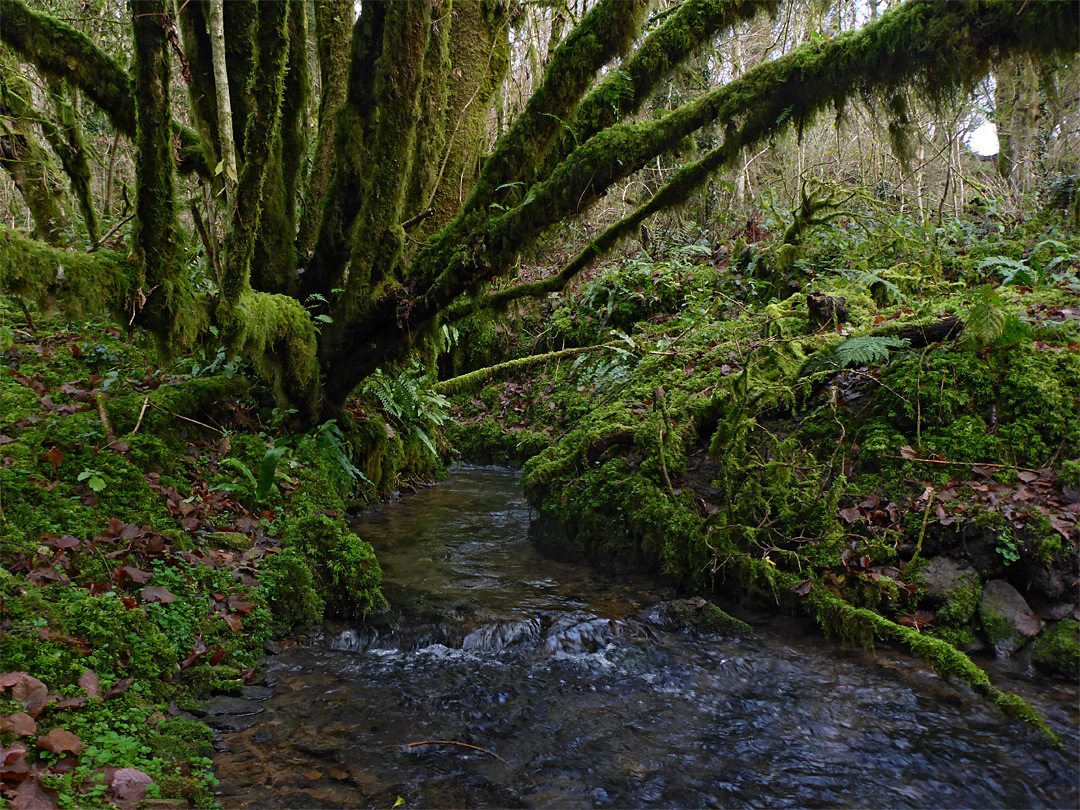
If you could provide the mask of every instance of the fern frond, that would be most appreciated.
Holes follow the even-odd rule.
[[[909,340],[883,336],[857,336],[848,339],[837,346],[820,360],[822,364],[834,365],[841,368],[882,363],[887,361],[892,351],[909,347]]]
[[[967,332],[980,343],[987,344],[993,342],[1003,334],[1006,323],[1006,314],[991,298],[983,297],[973,307],[966,321],[965,332]]]

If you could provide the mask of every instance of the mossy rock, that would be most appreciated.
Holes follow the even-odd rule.
[[[966,625],[975,617],[982,594],[982,584],[975,570],[945,557],[937,557],[930,561],[919,573],[919,579],[925,588],[927,602],[938,606],[935,619],[937,623],[959,628]]]
[[[1080,621],[1066,617],[1041,635],[1034,645],[1032,654],[1033,662],[1039,667],[1050,671],[1065,678],[1075,680],[1080,672]]]
[[[1033,616],[1030,607],[1020,594],[1008,583],[1003,580],[991,580],[985,584],[979,606],[979,620],[987,640],[999,657],[1009,657],[1017,652],[1026,644],[1028,637],[1021,629],[1022,622],[1027,617]]]
[[[236,551],[245,551],[249,549],[253,546],[253,541],[246,535],[240,532],[222,531],[209,533],[206,538],[207,542],[214,548],[231,550]]]
[[[714,604],[703,599],[678,599],[661,603],[643,612],[642,619],[668,630],[687,631],[697,634],[720,635],[737,635],[753,633],[750,625],[729,615]]]

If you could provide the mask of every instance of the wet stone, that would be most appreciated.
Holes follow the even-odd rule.
[[[979,606],[979,617],[984,633],[999,658],[1010,657],[1020,650],[1031,636],[1036,635],[1041,627],[1041,623],[1028,604],[1015,588],[1004,580],[991,580],[985,584]]]
[[[264,652],[270,655],[279,655],[282,651],[281,645],[271,640],[266,640],[263,645]]]
[[[229,715],[238,715],[242,716],[256,714],[265,710],[256,700],[226,696],[217,696],[210,699],[207,708],[207,713],[212,716]]]
[[[242,688],[240,693],[242,698],[253,701],[262,701],[267,700],[273,696],[274,692],[269,687],[259,686],[249,686]]]
[[[252,715],[211,715],[203,719],[204,724],[215,730],[235,733],[250,728],[260,721]]]

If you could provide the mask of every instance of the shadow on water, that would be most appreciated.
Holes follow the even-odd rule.
[[[362,519],[355,529],[377,548],[392,609],[361,627],[329,626],[313,646],[291,648],[267,662],[267,683],[274,691],[245,731],[223,735],[229,750],[218,755],[219,799],[226,808],[391,808],[401,797],[407,807],[1076,807],[1080,801],[1076,755],[1079,742],[1076,688],[1010,683],[1044,711],[1065,745],[1060,751],[967,691],[953,687],[899,651],[872,654],[765,626],[749,637],[715,637],[673,631],[662,621],[656,584],[544,558],[528,536],[529,514],[512,471],[467,467],[448,481]]]

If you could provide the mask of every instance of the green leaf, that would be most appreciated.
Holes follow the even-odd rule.
[[[258,482],[255,491],[255,498],[257,502],[262,503],[268,498],[274,484],[276,469],[278,462],[288,448],[276,447],[268,450],[264,456],[260,465]]]

